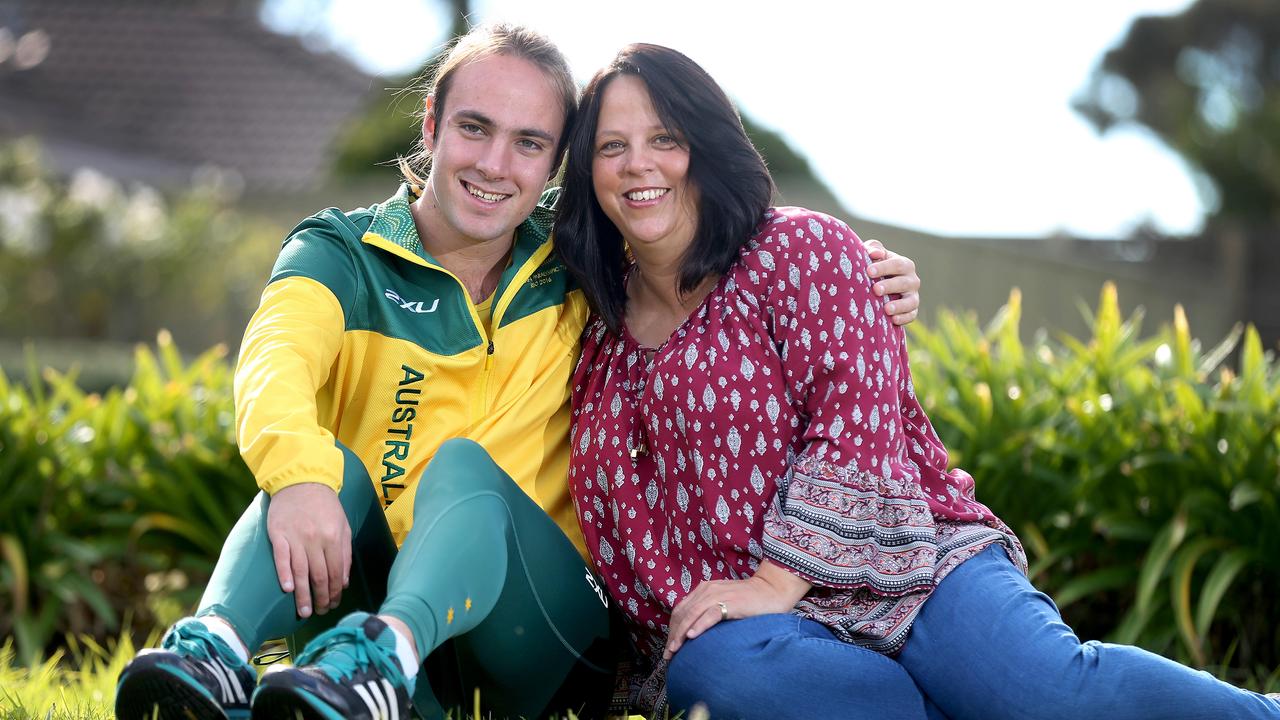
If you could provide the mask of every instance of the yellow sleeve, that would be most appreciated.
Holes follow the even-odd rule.
[[[342,306],[331,290],[316,280],[294,275],[269,283],[246,330],[234,379],[234,392],[238,446],[243,457],[261,489],[272,495],[285,487],[306,482],[319,482],[341,490],[343,458],[331,432],[319,425],[316,395],[328,378],[343,342],[344,318]]]

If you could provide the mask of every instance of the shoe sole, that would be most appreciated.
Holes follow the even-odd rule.
[[[118,686],[115,707],[118,720],[238,720],[248,717],[247,713],[235,713],[230,718],[220,704],[207,694],[198,685],[194,686],[179,673],[158,665],[139,668],[122,678]]]
[[[278,687],[267,685],[260,685],[254,696],[252,704],[252,717],[261,720],[345,720],[343,715],[318,698],[306,691],[298,688]]]

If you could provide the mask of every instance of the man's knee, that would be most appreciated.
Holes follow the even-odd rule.
[[[440,462],[461,467],[493,465],[492,459],[484,447],[475,441],[468,438],[457,437],[449,439],[442,443],[432,460],[432,464]]]
[[[425,496],[441,498],[453,496],[459,493],[496,492],[504,494],[517,487],[480,444],[467,438],[455,438],[444,441],[424,471],[418,485],[416,503],[422,502]]]

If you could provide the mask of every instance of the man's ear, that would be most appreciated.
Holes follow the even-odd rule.
[[[425,109],[422,129],[423,135],[423,144],[428,151],[434,151],[435,139],[435,134],[437,130],[437,124],[435,116],[436,104],[435,95],[427,95],[425,102]]]

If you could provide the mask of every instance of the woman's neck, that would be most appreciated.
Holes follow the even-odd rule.
[[[683,258],[689,244],[685,243],[674,246],[670,244],[648,244],[628,242],[634,262],[634,268],[628,284],[628,302],[638,302],[655,309],[674,313],[683,311],[685,315],[699,304],[705,293],[692,300],[688,294],[680,292],[680,275]]]
[[[656,347],[664,343],[668,338],[702,302],[714,287],[718,278],[714,276],[705,277],[691,292],[680,292],[680,262],[659,263],[647,262],[638,255],[627,286],[626,322],[628,330],[635,339],[646,347]]]

